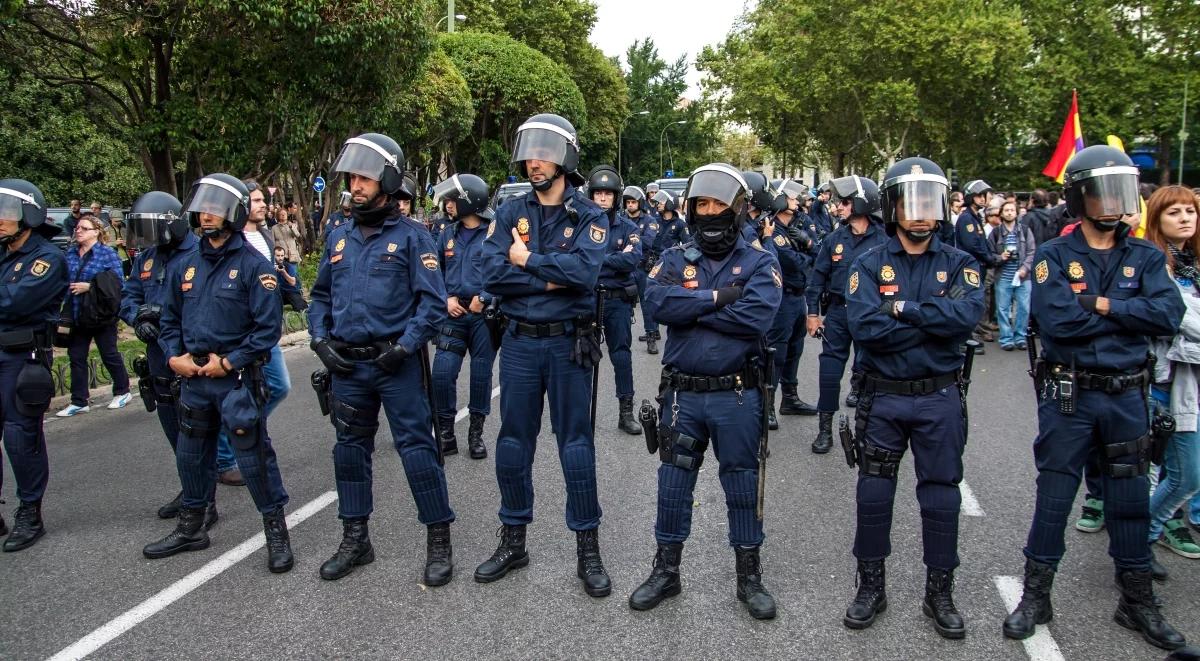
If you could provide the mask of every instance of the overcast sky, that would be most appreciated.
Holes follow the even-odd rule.
[[[590,38],[606,55],[620,57],[623,67],[625,63],[624,53],[634,41],[652,37],[661,57],[669,63],[686,53],[690,65],[688,77],[689,89],[684,96],[698,99],[700,74],[695,70],[694,63],[696,57],[704,46],[721,42],[731,29],[734,22],[743,12],[745,4],[755,5],[755,0],[595,0],[598,9],[596,24]]]

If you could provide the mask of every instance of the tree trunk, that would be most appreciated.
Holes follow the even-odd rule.
[[[175,178],[173,157],[169,148],[146,149],[143,154],[143,164],[146,169],[155,189],[179,197],[178,189]]]
[[[1172,156],[1171,152],[1172,142],[1170,134],[1164,134],[1159,136],[1159,149],[1160,161],[1162,165],[1159,180],[1159,184],[1164,186],[1172,184],[1172,169],[1170,163]]]

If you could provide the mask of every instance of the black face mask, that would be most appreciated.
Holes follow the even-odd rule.
[[[931,240],[935,230],[919,231],[911,231],[898,226],[901,232],[911,241],[915,243],[922,243]]]
[[[722,258],[732,250],[739,234],[736,224],[736,214],[731,208],[715,215],[707,215],[695,214],[691,221],[697,245],[704,255],[711,258]]]
[[[354,219],[356,224],[368,227],[375,227],[379,226],[388,218],[396,214],[398,207],[396,200],[392,199],[388,199],[385,205],[373,208],[362,208],[367,205],[356,205],[352,213]]]
[[[216,239],[227,233],[229,229],[228,221],[224,221],[218,228],[212,229],[207,229],[201,228],[201,237],[209,239]]]
[[[1087,220],[1092,223],[1093,227],[1099,231],[1106,233],[1115,231],[1121,223],[1120,219],[1109,221],[1100,221],[1089,217]]]

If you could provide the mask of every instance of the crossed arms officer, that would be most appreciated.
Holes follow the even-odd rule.
[[[890,534],[897,476],[904,452],[911,443],[914,457],[927,579],[923,609],[943,638],[964,638],[965,625],[952,600],[953,574],[959,563],[957,548],[963,449],[966,441],[966,414],[961,370],[965,359],[958,348],[968,339],[984,305],[981,277],[971,256],[944,243],[934,235],[939,222],[949,222],[949,185],[938,165],[924,158],[908,158],[897,163],[884,174],[882,207],[889,241],[861,255],[851,267],[847,287],[847,314],[853,339],[859,344],[864,375],[856,417],[856,438],[847,448],[848,459],[860,466],[857,487],[857,526],[853,552],[858,561],[858,590],[844,617],[845,626],[856,629],[868,628],[887,606],[884,563],[891,551]]]
[[[174,457],[179,434],[179,424],[175,396],[172,389],[179,377],[167,365],[167,358],[158,342],[162,310],[170,293],[165,284],[170,267],[195,254],[199,248],[199,240],[191,230],[178,199],[168,193],[153,191],[140,196],[125,216],[129,247],[139,250],[129,276],[123,283],[120,318],[133,329],[138,339],[146,343],[146,356],[134,361],[134,368],[140,379],[139,389],[147,409],[156,412]],[[176,518],[182,505],[183,494],[181,490],[173,500],[159,508],[158,517],[165,519]]]
[[[33,545],[44,533],[40,504],[50,475],[43,428],[43,417],[55,390],[49,371],[52,355],[53,334],[62,302],[67,290],[68,274],[63,252],[47,240],[59,233],[60,228],[46,222],[46,203],[39,188],[24,180],[7,179],[0,181],[0,259],[0,366],[0,415],[3,421],[3,442],[15,476],[19,503],[12,533],[0,517],[0,535],[9,534],[2,547],[5,552],[19,551]]]
[[[589,595],[596,597],[610,595],[611,585],[600,556],[598,530],[602,514],[597,495],[593,422],[590,418],[593,368],[601,357],[595,330],[595,288],[605,255],[609,230],[607,217],[574,187],[585,183],[577,170],[579,151],[575,128],[559,115],[538,114],[518,128],[512,159],[532,185],[532,194],[510,200],[498,209],[485,241],[483,259],[484,285],[488,292],[501,297],[501,310],[510,320],[500,353],[500,403],[502,419],[496,450],[496,472],[501,498],[501,541],[492,556],[475,570],[475,581],[490,582],[504,577],[511,569],[527,566],[526,527],[533,519],[532,465],[543,412],[543,398],[547,396],[567,493],[566,524],[577,535],[577,574]]]
[[[445,585],[452,579],[452,553],[449,524],[455,520],[433,430],[427,345],[446,318],[446,294],[432,238],[422,225],[398,212],[397,196],[402,190],[404,156],[398,144],[387,136],[371,133],[347,140],[333,170],[344,174],[353,199],[352,221],[330,231],[312,292],[308,315],[312,346],[332,377],[329,407],[336,434],[333,458],[344,538],[334,556],[321,566],[321,578],[334,581],[375,559],[367,522],[373,510],[372,459],[380,405],[384,409],[418,512],[418,520],[427,526],[427,556],[423,579],[427,586]]]
[[[740,172],[727,164],[715,162],[693,172],[686,191],[687,219],[695,241],[668,250],[650,275],[646,299],[657,319],[668,327],[659,400],[661,425],[657,432],[660,459],[655,535],[658,546],[651,574],[628,599],[632,609],[647,610],[681,592],[680,567],[683,543],[690,534],[694,488],[709,442],[713,444],[728,508],[728,538],[735,551],[738,599],[746,603],[753,618],[768,619],[776,615],[775,601],[762,584],[759,549],[764,539],[763,524],[756,511],[762,434],[764,430],[767,355],[764,338],[781,300],[782,279],[772,255],[746,241],[740,230],[745,220],[744,202],[750,190]]]
[[[180,431],[176,446],[176,461],[183,489],[182,505],[176,529],[166,537],[143,548],[144,556],[153,560],[209,547],[210,541],[203,521],[215,492],[217,439],[223,424],[256,507],[262,513],[268,553],[268,569],[275,574],[290,570],[294,563],[283,509],[288,501],[263,414],[266,396],[261,367],[280,338],[282,308],[273,264],[246,242],[241,233],[250,213],[250,194],[244,183],[224,173],[205,176],[193,184],[184,212],[190,225],[201,230],[200,248],[170,265],[165,282],[166,291],[158,341],[172,371],[181,377],[178,418]]]
[[[1123,152],[1102,144],[1081,150],[1068,164],[1065,175],[1065,194],[1071,215],[1085,219],[1074,233],[1039,245],[1035,258],[1031,317],[1042,339],[1043,356],[1034,366],[1038,403],[1039,433],[1033,445],[1038,474],[1036,507],[1024,552],[1026,559],[1023,597],[1002,630],[1008,638],[1025,639],[1054,617],[1049,594],[1064,549],[1064,528],[1090,452],[1097,452],[1103,464],[1104,513],[1121,596],[1113,619],[1140,634],[1151,644],[1168,650],[1185,646],[1185,638],[1165,621],[1153,596],[1150,566],[1148,493],[1149,445],[1147,403],[1149,336],[1174,336],[1186,311],[1177,287],[1168,274],[1164,255],[1155,244],[1128,236],[1130,227],[1121,220],[1139,213],[1138,170]]]

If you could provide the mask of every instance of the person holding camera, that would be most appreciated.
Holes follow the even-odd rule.
[[[280,289],[283,305],[291,305],[294,311],[303,311],[307,309],[307,303],[304,298],[303,293],[299,285],[299,276],[296,265],[288,261],[286,249],[280,245],[276,245],[274,249],[274,265],[280,280]]]
[[[1001,350],[1025,350],[1027,345],[1024,335],[1029,316],[1031,289],[1029,278],[1032,268],[1036,245],[1032,230],[1017,218],[1016,202],[1006,200],[999,208],[1000,222],[990,234],[988,240],[992,253],[998,256],[999,264],[995,269],[994,297]]]

